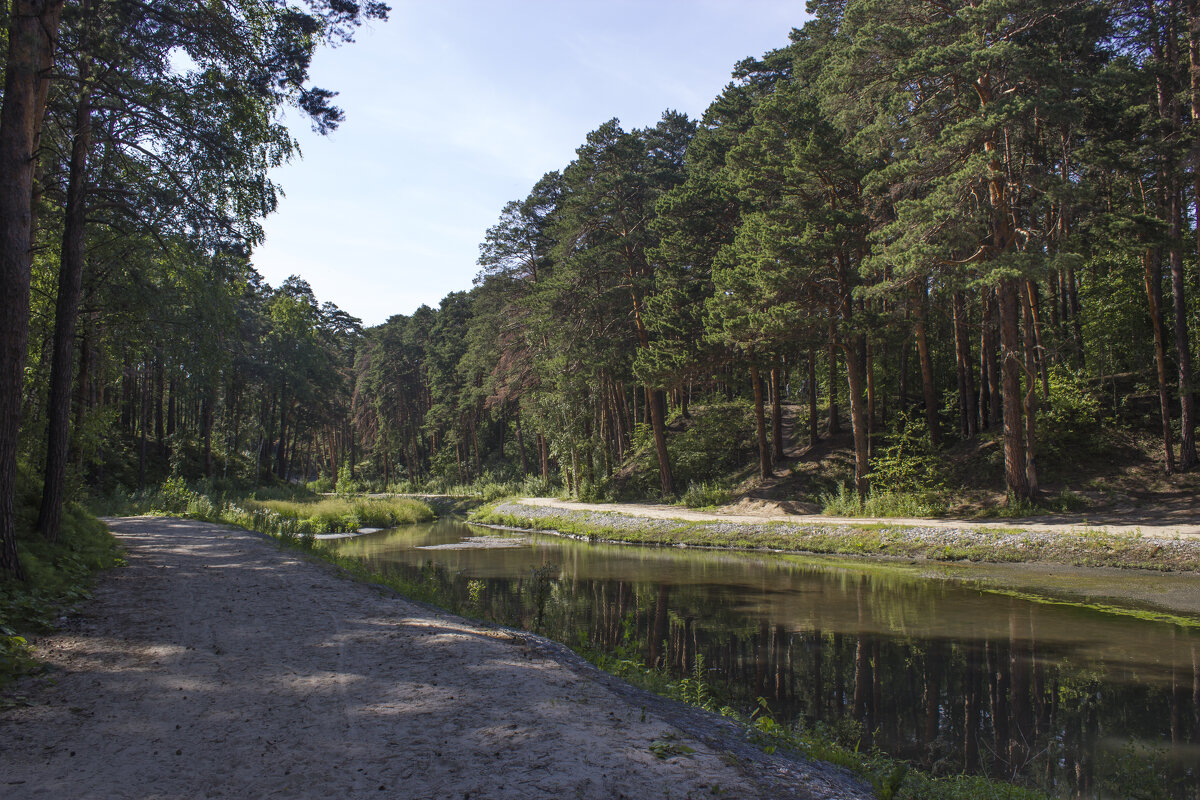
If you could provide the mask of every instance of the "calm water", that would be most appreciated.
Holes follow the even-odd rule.
[[[512,534],[503,548],[477,546],[507,535],[450,519],[340,541],[338,548],[381,569],[440,584],[467,613],[538,631],[570,644],[630,654],[677,677],[701,675],[721,702],[747,709],[764,697],[780,720],[830,724],[846,741],[858,737],[938,773],[981,772],[1049,790],[1064,797],[1200,798],[1200,629],[1061,605],[1038,603],[975,590],[950,581],[923,579],[872,564],[850,565],[800,557],[581,543],[552,536]]]

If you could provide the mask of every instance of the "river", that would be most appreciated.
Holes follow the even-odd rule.
[[[1104,610],[1029,596],[1027,575],[1021,592],[1006,592],[991,566],[987,589],[972,584],[968,566],[934,579],[899,564],[789,555],[586,543],[549,535],[502,532],[447,519],[337,541],[338,552],[360,558],[380,570],[435,584],[461,612],[533,630],[581,649],[616,654],[692,681],[720,703],[748,712],[762,698],[779,722],[821,725],[845,742],[878,747],[938,774],[974,772],[1010,780],[1064,797],[1200,798],[1200,617],[1149,618],[1148,609]],[[1186,578],[1129,574],[1130,579],[1192,592]]]

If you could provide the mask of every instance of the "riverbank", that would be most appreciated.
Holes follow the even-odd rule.
[[[884,559],[892,566],[925,575],[972,583],[980,588],[1041,599],[1065,598],[1100,608],[1118,608],[1125,613],[1200,618],[1200,539],[1190,534],[1117,530],[1046,522],[1032,529],[943,520],[921,521],[854,521],[795,515],[755,515],[702,512],[667,506],[585,504],[548,498],[522,498],[500,502],[473,515],[475,522],[556,533],[594,541],[775,551]]]
[[[595,669],[566,649],[535,636],[488,627],[401,598],[380,587],[346,580],[333,568],[250,532],[207,523],[165,518],[110,519],[110,526],[128,552],[128,567],[105,575],[90,606],[64,630],[36,641],[37,656],[51,666],[50,679],[15,686],[26,700],[0,714],[0,767],[7,797],[288,796],[525,798],[758,797],[866,798],[870,794],[841,770],[759,752],[733,723],[636,689]]]

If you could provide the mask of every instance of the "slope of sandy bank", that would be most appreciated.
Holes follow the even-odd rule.
[[[837,770],[761,754],[726,721],[657,698],[612,679],[544,640],[486,628],[341,578],[324,564],[310,562],[252,533],[189,521],[137,517],[109,523],[129,551],[129,567],[109,573],[84,613],[68,629],[37,642],[38,654],[54,668],[53,682],[20,685],[29,702],[0,714],[0,795],[10,798],[374,797],[419,798],[656,798],[759,797],[854,798],[869,795]],[[692,747],[695,754],[659,760],[649,748],[655,742]]]
[[[780,514],[746,515],[705,512],[664,505],[578,503],[550,498],[519,498],[498,503],[479,518],[482,522],[597,538],[601,540],[656,545],[680,545],[755,550],[760,549],[886,559],[892,567],[922,576],[968,583],[979,588],[1036,599],[1079,603],[1126,613],[1184,619],[1190,625],[1200,619],[1200,538],[1171,525],[1147,526],[1134,533],[1046,522],[1039,528],[988,526],[973,522],[942,520],[881,520],[879,528],[846,527],[847,522],[870,525],[874,521]]]
[[[751,524],[770,522],[822,526],[875,525],[957,531],[987,531],[999,528],[1016,529],[1031,533],[1058,533],[1101,532],[1123,536],[1139,536],[1173,539],[1200,539],[1200,517],[1175,515],[1168,519],[1156,518],[1144,511],[1109,512],[1090,514],[1051,514],[1027,518],[975,520],[884,517],[838,517],[815,514],[788,513],[778,502],[749,501],[711,511],[702,511],[671,505],[620,503],[586,503],[543,497],[523,497],[518,502],[527,505],[581,511],[600,511],[634,515],[654,519],[672,519],[700,522],[733,522]]]

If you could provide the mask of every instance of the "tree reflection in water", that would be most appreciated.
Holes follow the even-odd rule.
[[[693,677],[698,658],[705,669],[702,678],[718,703],[749,711],[763,697],[778,721],[824,726],[846,744],[880,748],[938,774],[978,773],[1039,787],[1065,797],[1200,797],[1200,639],[1189,628],[1062,605],[1048,605],[975,591],[951,584],[815,564],[687,555],[685,567],[663,550],[635,557],[636,548],[605,548],[557,540],[518,552],[467,554],[437,551],[436,577],[451,604],[467,610],[469,578],[486,584],[471,612],[507,625],[534,626],[529,567],[552,563],[558,568],[539,632],[578,647],[632,655],[675,678]],[[360,545],[362,556],[380,568],[429,575],[429,566],[419,566],[431,551],[374,551]]]

